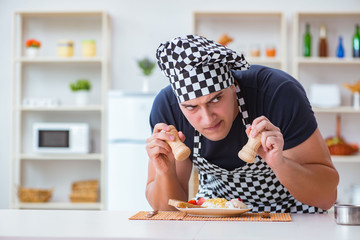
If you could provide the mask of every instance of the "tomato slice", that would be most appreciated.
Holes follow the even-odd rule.
[[[202,197],[200,197],[197,201],[197,205],[202,205],[206,200]]]

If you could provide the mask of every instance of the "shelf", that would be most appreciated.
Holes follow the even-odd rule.
[[[11,208],[32,209],[84,209],[101,210],[105,208],[105,199],[106,187],[105,182],[107,149],[106,145],[107,93],[109,87],[110,17],[105,11],[56,11],[14,11],[12,29],[13,40],[12,57],[12,123],[11,160]],[[91,153],[87,154],[61,153],[37,153],[31,150],[34,144],[33,133],[33,125],[38,122],[85,123],[89,125],[89,134],[82,139],[91,144]],[[71,203],[68,197],[68,185],[74,182],[96,178],[99,182],[99,203]],[[16,186],[38,186],[46,183],[52,186],[56,186],[57,190],[53,198],[54,202],[42,203],[20,203],[17,197]],[[76,95],[70,91],[69,85],[77,79],[89,79],[92,86],[90,94],[90,105],[76,105]],[[57,41],[65,38],[74,41],[73,56],[69,57],[57,57]],[[31,57],[26,56],[25,41],[34,37],[41,40],[42,44],[39,56]],[[82,41],[87,39],[96,41],[96,55],[92,57],[83,57],[82,52]],[[71,134],[60,138],[64,141],[71,142]],[[51,138],[43,140],[51,143]]]
[[[83,17],[85,16],[104,15],[107,13],[104,11],[15,11],[14,14],[19,14],[25,17],[50,17],[65,16],[63,17],[72,16],[70,15],[78,17],[79,15]]]
[[[22,203],[20,202],[16,204],[16,208],[23,209],[58,209],[79,210],[98,210],[103,209],[103,207],[101,203],[81,203],[61,202],[57,202],[37,203]]]
[[[340,163],[360,163],[360,154],[354,154],[356,155],[346,156],[341,156],[335,155],[337,156],[333,155],[331,157],[333,162]]]
[[[315,18],[324,17],[337,17],[352,16],[357,17],[359,14],[359,12],[349,12],[347,11],[343,12],[339,11],[329,12],[316,12],[312,11],[314,12],[298,12],[297,15],[301,17],[317,17]]]
[[[256,11],[252,12],[246,11],[227,11],[223,12],[211,11],[195,11],[193,14],[193,33],[212,39],[216,41],[223,34],[228,34],[234,40],[227,46],[232,50],[243,53],[247,61],[251,64],[258,64],[282,69],[283,70],[287,70],[286,24],[286,19],[282,11]],[[267,46],[268,45],[276,48],[276,58],[271,58],[263,57]],[[256,58],[250,58],[250,52],[253,47],[260,49],[262,57]]]
[[[316,57],[299,57],[298,59],[298,63],[301,64],[340,64],[338,65],[347,64],[360,64],[360,59],[348,58],[344,58],[328,57],[324,58]]]
[[[270,58],[260,57],[258,58],[246,57],[246,60],[251,64],[257,64],[261,65],[264,64],[262,65],[271,64],[282,64],[282,60],[281,60],[278,58]]]
[[[281,16],[282,14],[282,12],[268,12],[270,11],[246,12],[230,11],[222,12],[212,11],[214,12],[208,11],[203,11],[205,12],[199,11],[195,11],[194,14],[195,16],[200,17],[227,17],[231,16],[235,17],[239,17],[239,15],[244,16],[252,16],[250,17],[257,16]]]
[[[100,160],[100,162],[103,158],[102,154],[95,153],[91,153],[89,154],[60,154],[62,155],[56,154],[20,154],[20,157],[18,157],[22,160]]]
[[[83,112],[90,111],[101,111],[104,109],[103,106],[99,105],[88,105],[86,106],[67,106],[49,107],[17,107],[16,110],[21,111],[26,111],[31,112],[31,111],[35,112],[42,111],[47,111],[51,112],[56,111],[85,111]]]
[[[357,110],[350,106],[338,106],[340,107],[326,108],[313,107],[313,111],[316,113],[360,113],[360,109]]]
[[[104,59],[105,58],[99,57],[93,57],[89,58],[81,57],[71,57],[67,58],[53,57],[46,57],[41,56],[32,58],[28,57],[25,57],[15,58],[15,62],[24,63],[101,63]]]

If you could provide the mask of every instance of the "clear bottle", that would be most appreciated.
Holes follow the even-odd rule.
[[[319,50],[319,57],[327,57],[328,55],[327,44],[326,33],[326,29],[325,25],[321,25],[320,29],[320,33]]]
[[[340,35],[339,37],[339,41],[337,49],[336,56],[339,58],[343,58],[345,55],[344,47],[343,46],[343,39]]]
[[[356,58],[360,58],[360,38],[359,29],[359,25],[357,24],[355,29],[355,33],[354,33],[352,41],[353,51],[353,57]]]
[[[304,36],[303,54],[304,57],[311,57],[311,45],[312,37],[310,31],[310,24],[308,23],[306,23],[306,28]]]

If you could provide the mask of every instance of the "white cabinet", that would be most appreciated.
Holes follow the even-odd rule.
[[[352,58],[352,37],[355,31],[355,25],[360,23],[360,12],[299,12],[294,15],[293,28],[293,76],[299,80],[305,88],[309,97],[311,84],[332,84],[337,85],[340,90],[340,96],[341,102],[340,106],[328,108],[323,108],[315,107],[313,108],[319,124],[319,128],[325,138],[336,135],[336,120],[337,116],[341,116],[341,131],[342,135],[348,142],[360,144],[360,130],[359,126],[360,118],[360,111],[352,108],[352,101],[351,92],[343,87],[343,83],[354,83],[360,79],[360,58]],[[340,183],[339,187],[338,200],[344,202],[349,201],[351,193],[351,186],[360,183],[360,178],[358,173],[360,169],[360,154],[350,156],[332,156],[333,161],[340,174]],[[320,25],[325,25],[327,30],[328,57],[318,57]],[[303,41],[306,23],[310,24],[310,30],[312,37],[312,53],[311,57],[303,57]],[[343,39],[343,44],[345,52],[345,58],[337,58],[336,52],[340,35]]]
[[[12,159],[11,202],[12,208],[69,209],[104,209],[105,197],[106,125],[106,95],[108,90],[109,46],[110,30],[108,13],[101,11],[80,11],[76,12],[62,11],[50,12],[18,11],[14,13],[13,26],[13,54],[12,64],[13,68],[12,101]],[[33,125],[38,122],[79,123],[87,123],[90,128],[90,152],[86,154],[40,154],[33,151]],[[99,197],[96,203],[70,203],[71,182],[84,180],[99,180]],[[45,203],[24,203],[19,201],[17,197],[17,190],[19,186],[44,189],[55,188],[50,202]],[[89,103],[83,106],[76,105],[74,95],[68,85],[78,79],[88,79],[92,85]],[[74,42],[74,55],[70,57],[57,57],[57,42],[61,39],[68,39]],[[25,53],[25,41],[31,38],[35,38],[41,41],[42,45],[38,57],[27,57]],[[95,40],[96,46],[96,55],[92,57],[83,57],[82,52],[82,40]]]
[[[281,12],[193,12],[193,33],[204,36],[217,42],[221,35],[226,34],[232,38],[233,42],[229,43],[228,47],[238,52],[243,53],[250,64],[257,64],[264,65],[284,70],[287,70],[286,48],[286,20],[284,14]],[[275,48],[276,53],[274,57],[266,57],[265,53],[267,48]],[[260,49],[260,57],[251,57],[250,52],[255,49]]]

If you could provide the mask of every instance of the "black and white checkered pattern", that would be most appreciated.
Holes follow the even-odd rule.
[[[253,164],[247,164],[231,171],[221,168],[209,162],[200,156],[201,146],[201,134],[195,130],[194,143],[194,153],[193,162],[199,170],[199,189],[196,197],[215,198],[221,197],[229,200],[235,198],[241,198],[245,204],[252,207],[252,212],[265,212],[263,211],[276,212],[307,213],[322,213],[327,211],[311,206],[306,205],[296,200],[280,182],[276,177],[271,168],[258,156]],[[241,90],[235,82],[240,113],[242,114],[243,122],[246,127],[251,126],[246,109],[244,100],[241,96]]]
[[[233,84],[234,80],[230,69],[241,70],[246,70],[250,67],[243,55],[225,47],[213,41],[197,35],[186,35],[188,36],[175,38],[173,40],[163,43],[158,47],[156,55],[160,69],[170,80],[171,85],[174,92],[177,97],[179,102],[183,102],[227,88]]]

